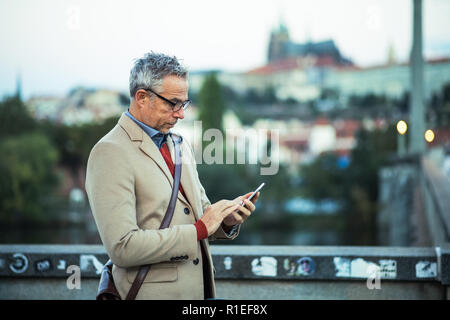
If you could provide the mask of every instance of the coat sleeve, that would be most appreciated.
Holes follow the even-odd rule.
[[[131,162],[127,160],[126,155],[117,144],[110,142],[99,142],[92,150],[88,160],[86,178],[86,190],[93,215],[102,241],[109,256],[114,264],[123,268],[157,263],[171,260],[171,258],[180,257],[186,259],[194,259],[197,254],[197,238],[195,225],[178,225],[162,230],[143,230],[138,227],[136,215],[135,172]]]
[[[188,143],[187,143],[191,152],[191,158],[195,165],[196,183],[199,186],[200,190],[202,208],[203,212],[211,205],[211,203],[208,198],[199,178],[197,168],[195,161],[195,155],[192,146]],[[238,235],[240,230],[240,224],[230,233],[232,234],[227,234],[220,226],[217,231],[207,239],[211,241],[218,240],[231,240],[235,239]]]

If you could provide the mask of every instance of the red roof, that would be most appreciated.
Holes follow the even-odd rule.
[[[402,63],[386,64],[370,66],[368,67],[345,66],[335,66],[335,69],[339,71],[363,71],[380,69],[384,69],[389,68],[395,66],[409,66],[409,62],[404,62]],[[446,63],[450,62],[450,57],[440,57],[442,58],[437,58],[427,59],[426,62],[428,64],[433,64]]]
[[[262,75],[274,73],[278,72],[283,71],[291,70],[299,68],[299,64],[297,60],[297,58],[289,58],[291,59],[287,59],[279,61],[274,62],[258,68],[253,69],[247,72],[247,74],[252,75]]]
[[[354,137],[357,130],[358,131],[359,130],[361,126],[360,121],[356,120],[339,120],[341,121],[337,121],[333,124],[336,130],[336,136],[339,137]]]
[[[315,120],[315,124],[318,125],[329,125],[330,123],[330,122],[327,118],[323,117],[319,117]]]
[[[304,69],[308,67],[331,67],[339,71],[362,71],[380,69],[389,68],[393,66],[409,66],[408,62],[394,64],[394,65],[387,64],[370,66],[368,67],[359,67],[355,65],[346,66],[338,64],[335,62],[332,56],[322,56],[318,57],[310,56],[304,57],[293,57],[273,62],[268,64],[248,71],[247,75],[267,75],[279,72],[284,72],[299,69]],[[432,64],[446,63],[450,61],[450,57],[442,57],[429,59],[425,63]]]
[[[281,60],[270,63],[264,66],[253,69],[247,72],[248,75],[266,75],[279,72],[289,71],[297,69],[304,69],[308,67],[323,67],[327,66],[332,67],[338,67],[334,60],[332,56],[310,57],[294,57]]]

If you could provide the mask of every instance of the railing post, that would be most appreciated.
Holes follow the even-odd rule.
[[[446,295],[446,299],[450,301],[450,243],[444,243],[440,248],[440,258],[438,257],[439,268],[440,276],[440,280],[445,288]]]

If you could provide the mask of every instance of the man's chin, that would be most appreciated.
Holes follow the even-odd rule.
[[[173,126],[169,127],[166,127],[161,129],[160,132],[164,134],[168,134],[170,130]]]
[[[176,125],[174,124],[167,124],[164,129],[166,132],[164,133],[168,133],[170,130],[172,128]]]

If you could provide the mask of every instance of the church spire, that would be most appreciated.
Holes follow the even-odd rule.
[[[16,80],[16,91],[15,96],[20,99],[22,99],[22,82],[20,73],[18,73]]]
[[[280,4],[279,17],[279,26],[278,33],[281,34],[285,34],[288,38],[289,36],[289,34],[287,26],[285,20],[284,16],[283,7],[282,9]]]
[[[287,54],[287,46],[290,42],[289,32],[284,19],[282,12],[282,8],[280,8],[278,28],[274,28],[271,33],[270,38],[268,49],[268,63],[285,58]]]
[[[396,64],[397,60],[396,57],[395,48],[393,42],[391,41],[388,47],[387,62],[388,65],[392,65]]]

